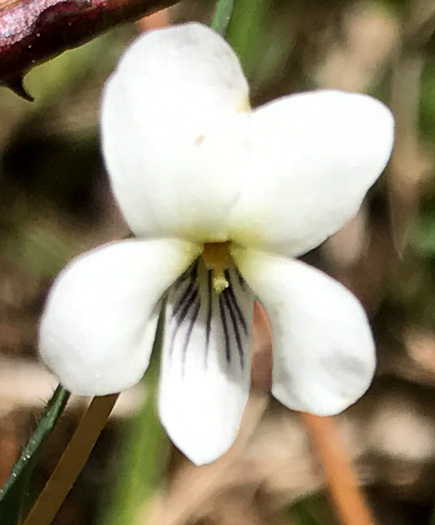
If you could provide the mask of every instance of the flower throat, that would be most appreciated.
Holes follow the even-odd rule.
[[[225,271],[232,265],[232,260],[230,254],[230,249],[231,243],[227,241],[228,242],[206,243],[203,246],[202,257],[207,268],[207,269],[212,271],[212,280],[213,288],[218,294],[225,290],[230,285],[225,275]]]

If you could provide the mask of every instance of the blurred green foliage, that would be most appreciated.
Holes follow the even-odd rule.
[[[291,521],[292,525],[339,525],[339,524],[331,508],[330,502],[324,493],[318,493],[302,499],[292,504],[287,510],[287,514]]]

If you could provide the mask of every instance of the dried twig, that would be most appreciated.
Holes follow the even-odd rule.
[[[22,96],[29,99],[22,86],[23,75],[34,66],[47,60],[71,48],[76,47],[94,38],[104,31],[122,22],[141,18],[168,6],[176,4],[179,0],[2,0],[0,7],[0,84],[8,86]]]

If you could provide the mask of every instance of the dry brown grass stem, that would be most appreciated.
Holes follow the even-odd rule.
[[[332,417],[321,417],[306,413],[302,413],[302,420],[314,445],[315,450],[324,468],[328,488],[340,522],[344,525],[375,525],[375,521],[368,507],[353,469],[337,427]]]
[[[104,427],[119,395],[113,394],[107,396],[95,397],[84,414],[73,436],[51,476],[25,521],[22,525],[49,525],[53,520],[72,487],[90,455],[93,448]]]

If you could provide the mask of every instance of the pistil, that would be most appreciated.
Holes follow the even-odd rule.
[[[218,294],[225,290],[229,285],[228,281],[225,275],[225,271],[231,266],[231,257],[229,252],[230,246],[230,242],[222,242],[220,243],[205,243],[203,247],[202,257],[208,270],[212,271],[212,282],[213,288]]]

